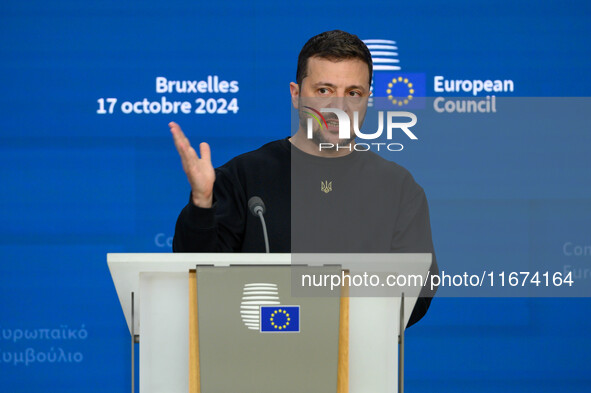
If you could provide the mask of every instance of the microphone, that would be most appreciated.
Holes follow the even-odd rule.
[[[264,203],[261,198],[257,196],[254,196],[250,198],[248,202],[248,206],[250,211],[253,215],[258,216],[258,214],[259,210],[263,215],[266,211]]]
[[[263,200],[257,196],[252,196],[248,201],[248,206],[249,210],[254,216],[258,216],[260,218],[263,230],[263,234],[265,243],[266,253],[269,253],[269,244],[267,232],[266,225],[263,215],[266,211],[266,209]]]

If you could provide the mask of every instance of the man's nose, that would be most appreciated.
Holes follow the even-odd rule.
[[[347,112],[349,106],[346,97],[342,96],[336,96],[331,99],[331,100],[328,107],[331,108],[339,109],[344,111]]]

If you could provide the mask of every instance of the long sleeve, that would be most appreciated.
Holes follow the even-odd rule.
[[[177,219],[173,241],[173,252],[231,252],[239,250],[243,240],[245,221],[245,199],[243,190],[234,174],[226,168],[222,167],[216,169],[216,179],[214,185],[214,202],[212,208],[202,208],[195,206],[190,198],[188,203],[183,209]]]
[[[432,263],[430,269],[430,275],[437,275],[439,271],[432,240],[428,204],[425,194],[422,188],[409,176],[405,189],[408,190],[405,201],[402,205],[397,218],[396,227],[391,246],[392,252],[401,253],[432,253]],[[424,286],[421,291],[420,295],[414,308],[409,321],[407,327],[412,325],[417,322],[426,314],[436,290],[431,290],[429,286]]]

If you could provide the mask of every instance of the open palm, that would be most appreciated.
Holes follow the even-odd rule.
[[[211,162],[211,153],[209,145],[203,141],[199,146],[201,159],[199,157],[178,124],[170,121],[169,125],[176,148],[181,158],[183,168],[191,187],[193,203],[197,206],[205,208],[211,207],[212,203],[213,187],[215,179],[215,172]]]

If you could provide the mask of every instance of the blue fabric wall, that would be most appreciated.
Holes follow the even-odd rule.
[[[434,95],[434,76],[452,79],[511,79],[514,83],[513,97],[586,97],[591,91],[590,2],[526,1],[341,1],[288,3],[273,1],[109,1],[35,1],[6,1],[0,4],[0,386],[2,392],[125,392],[129,385],[129,336],[106,263],[106,252],[169,252],[176,218],[190,191],[167,127],[170,120],[180,123],[194,143],[204,140],[211,144],[215,166],[234,156],[290,134],[289,82],[295,79],[297,54],[309,36],[338,27],[366,39],[396,40],[402,71],[425,75],[426,95]],[[548,136],[524,127],[518,136],[467,133],[422,135],[415,148],[392,157],[410,170],[429,197],[434,240],[441,268],[454,261],[549,259],[590,268],[591,252],[575,255],[574,247],[591,249],[591,143],[587,130],[558,130]],[[591,302],[588,298],[538,299],[437,298],[425,319],[407,332],[407,390],[417,392],[588,391],[591,384]],[[124,114],[122,102],[162,100],[190,101],[194,110],[198,98],[236,100],[239,110],[225,114]],[[155,80],[160,76],[173,80],[207,80],[208,76],[239,83],[237,93],[157,93]],[[118,98],[112,114],[98,114],[100,99]]]

